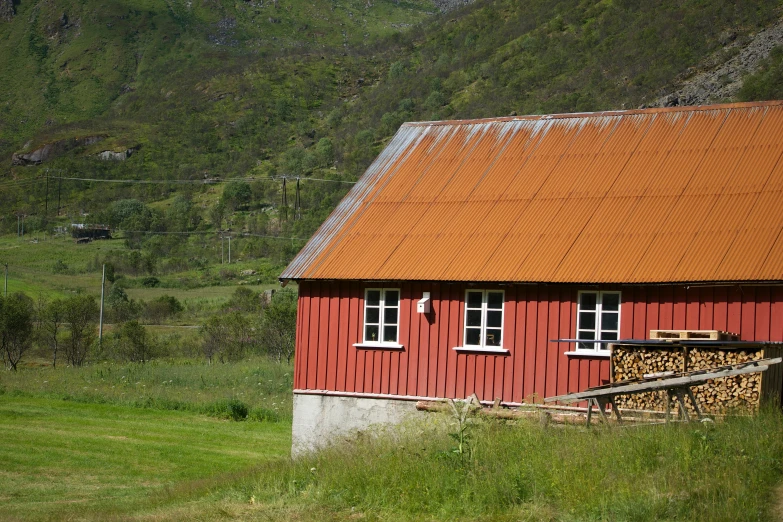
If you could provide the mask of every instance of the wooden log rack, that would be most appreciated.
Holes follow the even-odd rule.
[[[665,390],[668,396],[665,421],[671,420],[671,401],[675,397],[679,405],[679,416],[681,420],[690,421],[690,417],[685,406],[685,399],[687,395],[700,421],[703,416],[691,390],[692,386],[704,384],[713,379],[766,371],[772,365],[781,363],[783,358],[767,358],[743,363],[668,375],[655,375],[644,378],[618,382],[602,386],[590,388],[581,392],[545,398],[544,403],[559,402],[566,404],[581,401],[588,401],[586,424],[590,426],[593,408],[597,406],[599,415],[604,422],[608,424],[607,405],[611,405],[618,424],[623,422],[621,414],[615,403],[615,396]]]

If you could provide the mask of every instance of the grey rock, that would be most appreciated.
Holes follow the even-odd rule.
[[[762,61],[768,57],[772,49],[783,44],[783,19],[773,26],[767,28],[753,36],[746,43],[732,30],[721,35],[721,41],[731,42],[703,63],[701,72],[695,73],[691,67],[681,75],[680,79],[675,81],[675,90],[663,95],[648,105],[652,107],[671,107],[680,105],[702,105],[716,103],[734,98],[742,86],[742,78],[757,71]],[[733,57],[725,60],[726,53],[735,53]]]
[[[80,146],[88,146],[99,142],[105,138],[105,136],[88,136],[79,138],[70,138],[49,143],[35,149],[29,152],[17,152],[12,154],[12,164],[21,166],[32,165],[38,165],[61,154]]]
[[[434,0],[434,4],[437,9],[442,13],[446,13],[473,3],[475,0]]]
[[[15,12],[13,0],[0,0],[0,20],[10,22],[14,18]]]
[[[103,151],[97,154],[98,159],[106,161],[124,161],[134,153],[134,149],[130,148],[123,151],[117,152],[109,150]]]

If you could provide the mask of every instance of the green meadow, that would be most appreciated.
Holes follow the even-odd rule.
[[[290,423],[234,422],[188,412],[133,408],[125,406],[66,401],[60,399],[0,394],[0,463],[0,520],[102,520],[125,517],[130,513],[171,502],[173,498],[204,495],[212,485],[206,480],[221,481],[230,480],[271,459],[285,458],[290,446]]]
[[[319,453],[291,460],[291,368],[258,357],[234,363],[208,365],[187,361],[158,361],[144,365],[99,363],[80,368],[27,367],[0,375],[0,520],[361,520],[698,521],[776,521],[783,512],[783,413],[769,408],[754,417],[730,417],[723,421],[620,428],[544,425],[532,420],[506,421],[471,419],[464,432],[461,452],[455,418],[441,412],[393,430],[363,433]]]

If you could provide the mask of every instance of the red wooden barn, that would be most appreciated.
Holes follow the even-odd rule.
[[[650,329],[714,329],[739,333],[742,339],[783,341],[783,101],[724,105],[404,124],[374,163],[280,277],[298,282],[299,298],[295,366],[294,451],[375,422],[393,422],[414,409],[415,399],[465,398],[474,392],[485,402],[499,398],[509,406],[582,389],[608,381],[608,350],[591,339],[645,339]],[[578,345],[550,342],[559,338],[585,339]]]

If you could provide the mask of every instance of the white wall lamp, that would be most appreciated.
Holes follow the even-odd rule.
[[[430,312],[430,292],[423,292],[423,297],[417,303],[417,312],[422,314],[426,314]]]

